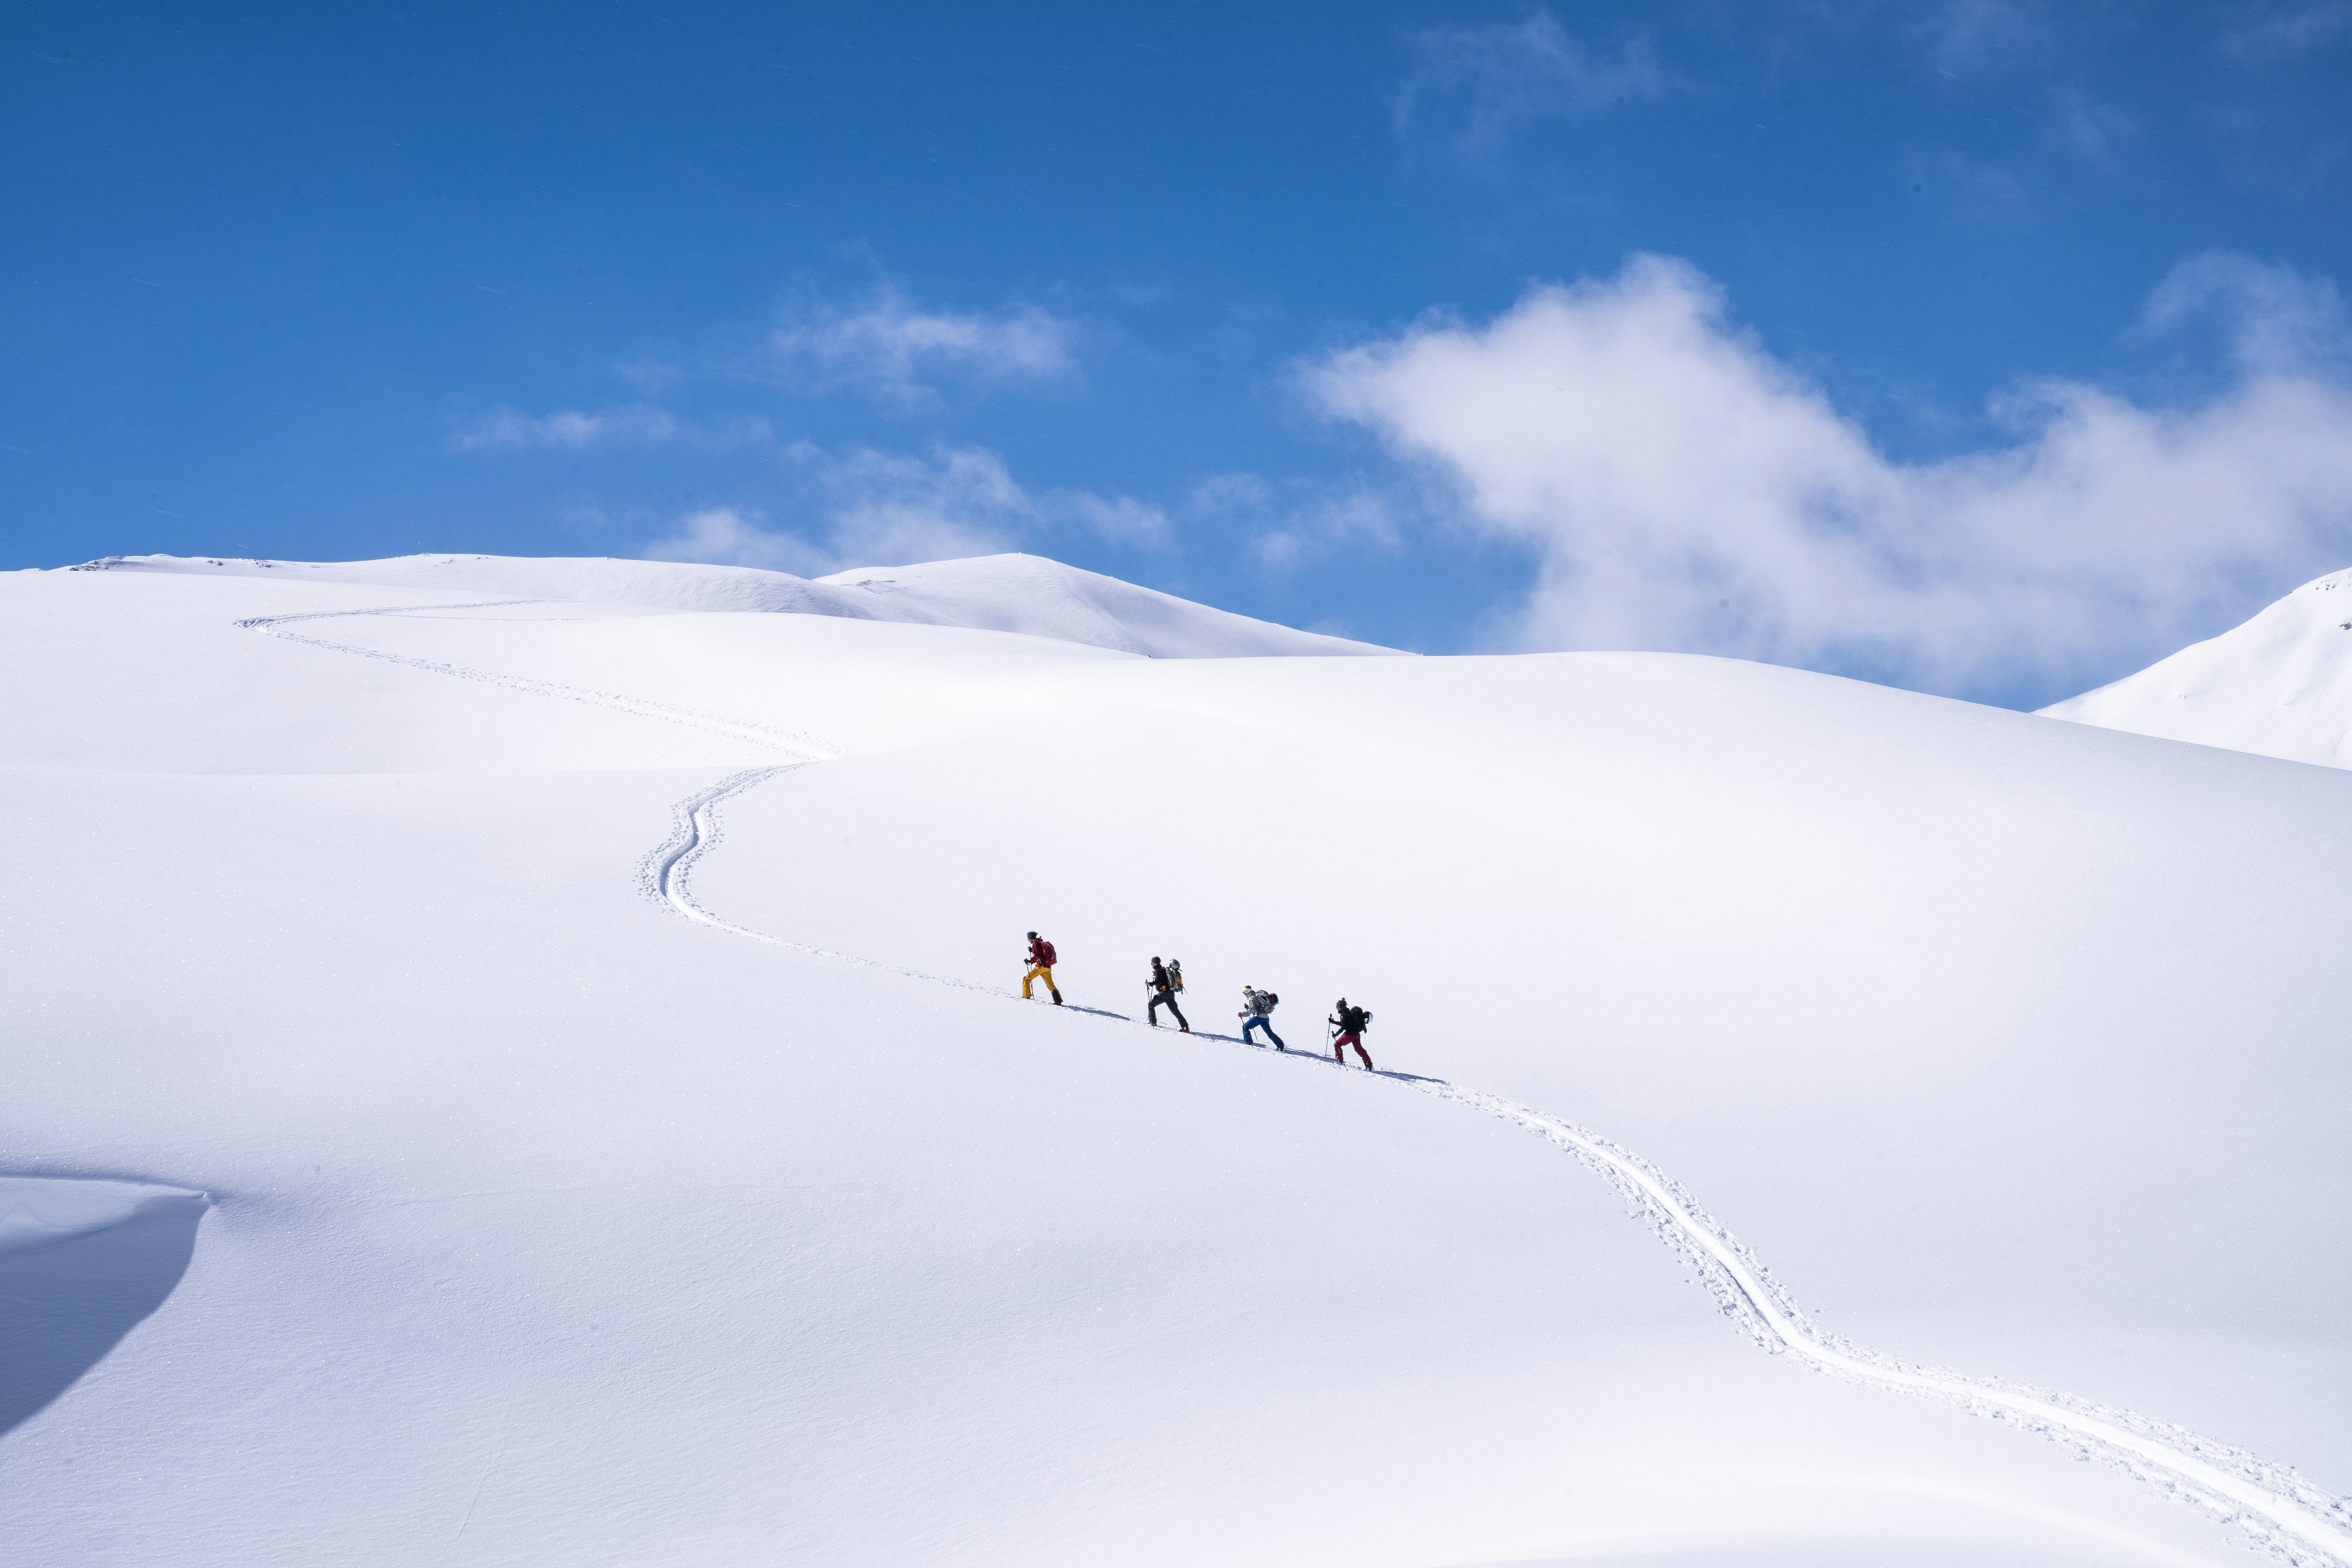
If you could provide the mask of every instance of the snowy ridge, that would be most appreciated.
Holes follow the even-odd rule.
[[[816,580],[761,569],[687,563],[588,558],[423,555],[342,563],[166,556],[105,557],[66,570],[252,578],[499,595],[503,603],[575,602],[646,613],[790,614],[1010,632],[1152,658],[1370,656],[1402,657],[1396,650],[1259,620],[1034,555],[1006,554],[889,568],[863,568]]]
[[[1383,1071],[1376,1075],[1519,1126],[1566,1150],[1612,1183],[1712,1294],[1726,1315],[1769,1353],[1789,1353],[1841,1380],[1958,1405],[1978,1415],[2015,1425],[2116,1466],[2145,1484],[2239,1529],[2274,1557],[2297,1568],[2352,1568],[2352,1506],[2304,1480],[2294,1470],[2174,1426],[2072,1395],[1917,1366],[1860,1347],[1819,1329],[1752,1251],[1670,1177],[1649,1162],[1571,1122],[1441,1079]],[[692,865],[720,840],[719,805],[795,768],[789,765],[741,772],[676,804],[673,836],[641,863],[640,886],[682,916],[726,931],[792,950],[1001,996],[994,989],[787,941],[728,921],[694,901],[686,880]]]

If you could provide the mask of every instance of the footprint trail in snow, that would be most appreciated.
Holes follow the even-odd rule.
[[[2117,1467],[2191,1507],[2237,1527],[2274,1556],[2299,1568],[2352,1568],[2352,1508],[2284,1468],[2172,1425],[2064,1394],[1912,1365],[1851,1344],[1815,1325],[1751,1251],[1669,1177],[1648,1162],[1572,1123],[1444,1079],[1381,1074],[1386,1079],[1517,1125],[1562,1148],[1608,1179],[1706,1287],[1725,1313],[1769,1353],[1790,1353],[1816,1369],[1849,1382],[1956,1404],[1978,1415],[2021,1426]],[[727,921],[695,901],[688,884],[690,868],[719,841],[719,804],[797,767],[747,769],[677,804],[673,836],[641,864],[640,887],[686,918],[740,936],[800,952],[1011,999],[1007,992],[774,937]]]

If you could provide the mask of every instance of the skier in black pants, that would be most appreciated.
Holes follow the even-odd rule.
[[[1362,1042],[1362,1034],[1370,1022],[1371,1014],[1364,1008],[1350,1005],[1342,996],[1335,1003],[1336,1016],[1328,1021],[1338,1030],[1333,1041],[1335,1061],[1344,1065],[1344,1048],[1352,1045],[1366,1070],[1373,1070],[1373,1064]]]
[[[1181,988],[1181,964],[1165,966],[1157,955],[1151,961],[1148,1017],[1152,1026],[1158,1027],[1157,1011],[1165,1005],[1174,1016],[1181,1032],[1190,1033],[1189,1025],[1174,997]]]

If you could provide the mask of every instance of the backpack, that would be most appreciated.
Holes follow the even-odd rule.
[[[1048,968],[1054,967],[1056,963],[1056,953],[1054,945],[1049,942],[1040,940],[1039,945],[1039,955],[1037,962],[1043,966]]]
[[[1279,1004],[1278,994],[1269,992],[1264,994],[1265,1004],[1269,1010]]]
[[[1171,992],[1180,993],[1185,989],[1181,963],[1171,963],[1166,967]]]

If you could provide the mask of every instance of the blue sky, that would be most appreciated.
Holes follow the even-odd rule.
[[[2352,558],[2352,415],[2337,281],[2352,270],[2352,3],[1872,5],[1014,6],[143,6],[16,3],[0,19],[0,565],[157,551],[330,560],[430,551],[683,556],[814,571],[1020,547],[1236,609],[1427,650],[1631,646],[1738,653],[2023,705],[2117,676]]]

